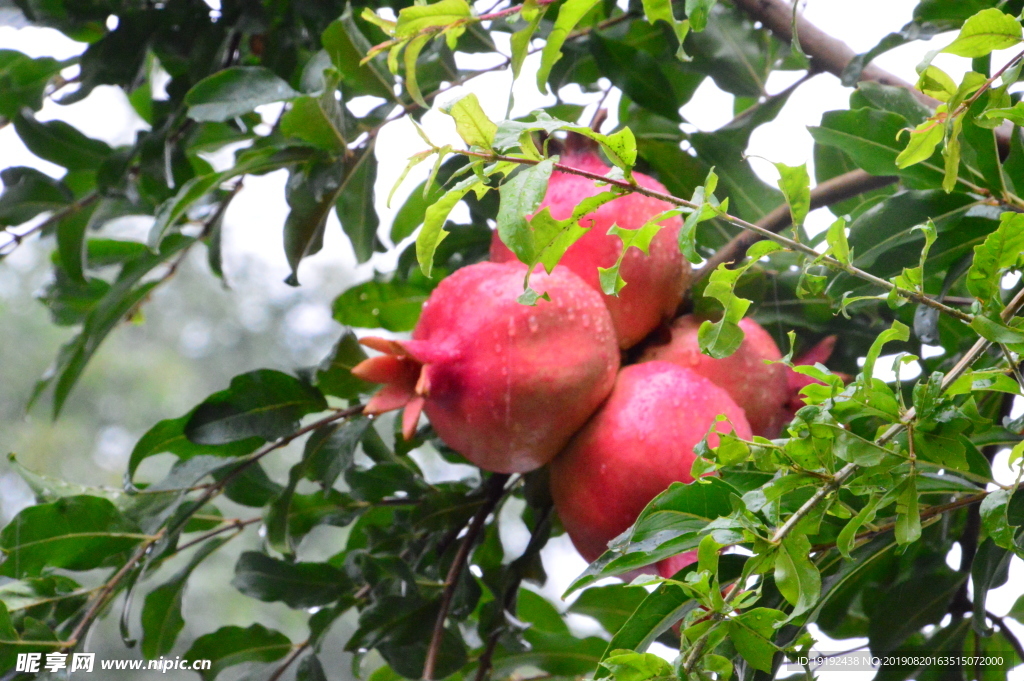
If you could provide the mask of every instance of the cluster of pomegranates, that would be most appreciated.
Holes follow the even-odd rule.
[[[361,343],[381,352],[352,369],[360,379],[386,384],[366,405],[365,413],[376,414],[403,407],[403,436],[411,438],[423,411],[443,441],[482,469],[502,473],[527,472],[549,464],[552,496],[563,525],[582,557],[591,562],[605,551],[609,541],[630,527],[648,502],[674,482],[690,483],[695,447],[712,428],[748,439],[754,434],[773,438],[792,417],[792,400],[804,379],[782,365],[764,362],[782,357],[772,337],[752,319],[740,322],[746,338],[736,352],[723,360],[701,354],[696,335],[701,322],[690,314],[674,321],[669,343],[644,348],[637,363],[620,368],[620,351],[636,345],[675,313],[689,283],[690,267],[677,246],[680,218],[667,219],[646,254],[634,248],[626,253],[619,272],[627,284],[617,297],[602,294],[597,269],[614,265],[621,251],[621,240],[607,233],[613,224],[634,230],[671,206],[639,194],[628,194],[602,206],[581,223],[591,229],[568,250],[550,275],[540,270],[531,275],[531,287],[550,298],[530,307],[517,302],[527,269],[494,234],[490,261],[465,267],[443,280],[428,299],[410,341],[364,338]],[[601,190],[590,179],[555,171],[543,202],[555,219],[566,219],[582,199]],[[568,150],[561,163],[604,174],[608,169],[592,150]],[[657,566],[666,577],[694,559],[685,553]],[[634,172],[640,185],[665,192],[655,179]],[[712,431],[708,443],[716,447],[718,436]],[[823,359],[820,347],[813,360]]]

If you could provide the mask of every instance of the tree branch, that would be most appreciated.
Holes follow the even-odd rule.
[[[838,176],[818,184],[810,192],[810,208],[814,209],[831,205],[875,189],[887,186],[896,182],[899,178],[895,176],[876,176],[859,169]],[[723,263],[733,263],[743,258],[748,248],[764,237],[753,232],[743,231],[715,253],[706,262],[694,275],[694,282],[702,280]],[[792,225],[792,216],[788,205],[783,203],[754,224],[775,234]]]
[[[445,629],[445,622],[462,570],[465,566],[472,548],[476,541],[487,517],[495,507],[503,494],[505,485],[511,476],[507,474],[493,474],[488,480],[485,487],[485,502],[471,520],[463,540],[447,574],[438,614],[424,664],[423,677],[424,681],[431,681],[434,677],[439,652]]]
[[[1005,623],[1004,619],[986,610],[986,616],[998,626],[1003,635],[1011,645],[1020,660],[1024,662],[1024,647],[1016,636]]]
[[[796,22],[798,36],[801,48],[811,59],[813,66],[841,78],[844,71],[856,54],[846,43],[826,33],[805,19],[802,14],[797,13]],[[774,33],[783,40],[792,42],[793,6],[783,0],[733,0],[734,4]],[[865,64],[857,81],[870,81],[907,89],[918,101],[932,109],[942,103],[914,88],[912,84],[872,63]],[[1008,153],[1012,126],[1003,125],[995,131],[998,143],[1003,154]]]
[[[284,673],[294,662],[310,645],[310,641],[307,640],[298,645],[294,649],[277,669],[273,673],[268,679],[268,681],[278,681]]]
[[[99,199],[100,195],[95,191],[87,194],[76,201],[55,212],[45,219],[22,234],[4,230],[10,240],[0,247],[0,257],[5,257],[15,250],[27,237],[44,230],[71,215],[87,207]],[[3,248],[12,247],[9,251],[3,252]]]

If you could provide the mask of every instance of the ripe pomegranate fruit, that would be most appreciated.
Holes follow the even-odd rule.
[[[691,466],[696,457],[693,451],[719,413],[729,418],[715,425],[718,432],[734,431],[739,437],[750,438],[750,428],[742,411],[724,390],[694,371],[664,361],[653,361],[622,368],[609,398],[550,465],[550,481],[553,500],[563,524],[577,549],[585,559],[592,562],[606,549],[609,541],[629,528],[647,504],[673,482],[692,483]],[[717,446],[718,436],[712,433],[709,444]]]
[[[650,348],[643,355],[640,361],[662,360],[691,369],[724,389],[743,410],[754,434],[770,438],[776,437],[784,424],[788,422],[785,407],[791,395],[786,376],[790,372],[783,364],[767,364],[762,360],[778,360],[782,356],[772,337],[756,322],[748,317],[738,322],[746,337],[733,355],[718,360],[700,352],[698,340],[698,330],[703,320],[693,315],[687,315],[676,320],[671,327],[671,340],[667,344]]]
[[[676,241],[682,220],[677,217],[664,221],[664,228],[653,238],[647,254],[631,247],[623,259],[620,273],[626,285],[617,296],[602,294],[612,317],[620,347],[627,348],[635,344],[675,311],[689,283],[690,265],[681,255]],[[622,250],[622,240],[607,233],[613,225],[629,229],[639,229],[652,217],[674,206],[636,193],[631,193],[605,204],[581,220],[580,225],[591,229],[566,251],[560,262],[580,276],[594,289],[601,293],[598,267],[608,268],[615,264]],[[603,190],[591,180],[580,176],[556,171],[552,174],[546,194],[539,210],[547,207],[555,219],[568,219],[580,201]],[[560,162],[568,166],[604,175],[609,169],[593,150],[577,144],[566,149]],[[495,262],[516,261],[516,256],[500,239],[496,230],[492,237],[491,260]],[[654,179],[641,173],[633,173],[640,186],[664,192],[666,188]]]
[[[517,302],[527,268],[519,263],[480,263],[462,268],[441,282],[424,305],[422,315],[408,342],[369,337],[360,342],[385,354],[362,361],[351,372],[364,380],[386,384],[366,405],[365,413],[376,414],[403,407],[403,435],[411,438],[421,411],[425,411],[440,439],[479,467],[499,473],[525,472],[542,466],[559,452],[611,391],[620,362],[611,319],[599,295],[567,268],[557,266],[549,276],[541,270],[531,277],[532,288],[551,297],[530,307]]]

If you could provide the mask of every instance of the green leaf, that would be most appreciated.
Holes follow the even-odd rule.
[[[288,483],[273,500],[266,514],[267,539],[271,546],[283,554],[292,556],[303,536],[316,524],[326,521],[328,516],[337,516],[341,519],[350,516],[347,499],[332,489],[337,478],[351,468],[357,446],[370,426],[370,419],[357,416],[343,423],[337,422],[322,427],[313,432],[307,440],[301,461],[290,469]],[[297,495],[296,489],[303,478],[320,483],[323,494]]]
[[[353,376],[350,371],[355,365],[367,358],[355,334],[347,329],[329,353],[317,368],[314,383],[322,393],[350,400],[356,399],[359,395],[372,391],[372,385]]]
[[[365,63],[361,63],[371,47],[369,42],[360,31],[352,16],[352,5],[347,3],[345,10],[339,18],[328,25],[321,35],[321,44],[328,54],[334,67],[341,75],[343,83],[357,93],[376,96],[391,100],[394,100],[394,78],[386,68],[382,66],[378,58],[372,58]]]
[[[165,201],[156,212],[154,223],[150,229],[148,241],[151,248],[158,248],[166,235],[181,219],[185,217],[189,209],[226,179],[224,173],[211,173],[195,176],[181,186],[175,196]]]
[[[417,258],[423,274],[429,278],[433,269],[434,254],[439,244],[449,234],[443,228],[449,214],[456,204],[472,189],[485,186],[477,177],[471,176],[458,183],[425,210],[423,226],[416,241],[416,248]]]
[[[610,671],[612,677],[617,681],[645,681],[649,679],[668,678],[675,678],[671,665],[662,658],[650,653],[641,653],[625,650],[617,650],[612,652],[601,661],[602,665]]]
[[[43,106],[43,96],[47,86],[66,64],[49,57],[32,58],[25,54],[16,50],[0,49],[0,93],[4,93],[0,100],[0,116],[13,120],[23,107],[27,107],[33,111],[38,111]]]
[[[940,569],[928,573],[923,570],[916,571],[913,577],[906,579],[878,594],[870,603],[868,607],[870,618],[868,633],[871,649],[874,654],[883,654],[900,649],[904,641],[927,625],[939,623],[945,615],[950,602],[967,576],[954,573],[943,564]]]
[[[697,32],[701,32],[705,30],[712,9],[718,0],[686,0],[685,7],[688,21],[692,29]]]
[[[1024,248],[1024,214],[1005,212],[1001,216],[998,228],[986,237],[985,241],[974,248],[974,259],[967,273],[966,282],[969,292],[987,305],[994,304],[1001,308],[999,299],[1002,275],[1009,268],[1017,266]]]
[[[903,169],[931,158],[937,145],[942,141],[944,128],[938,121],[926,120],[911,131],[908,144],[899,154],[896,159],[896,167]]]
[[[68,205],[73,199],[71,192],[60,182],[39,171],[32,168],[17,166],[0,170],[0,179],[4,183],[3,191],[0,195],[0,227],[19,225],[44,212],[60,209]]]
[[[262,369],[235,376],[226,390],[213,394],[195,409],[185,427],[185,434],[192,443],[208,445],[218,445],[254,437],[270,441],[291,433],[298,428],[299,420],[307,414],[323,411],[328,407],[324,398],[317,389],[289,375],[275,370]]]
[[[851,250],[847,239],[846,230],[846,220],[843,218],[838,218],[829,228],[826,234],[826,240],[829,247],[827,254],[831,256],[844,265],[850,264],[851,260]]]
[[[608,234],[618,236],[622,243],[622,249],[614,265],[609,268],[598,267],[600,281],[603,292],[608,295],[617,295],[627,283],[621,276],[619,272],[623,260],[630,248],[635,248],[648,255],[651,241],[663,227],[656,223],[649,222],[642,227],[635,229],[621,228],[615,225],[610,228]]]
[[[497,232],[502,242],[514,253],[521,262],[531,265],[536,262],[538,251],[535,234],[527,218],[536,211],[543,199],[555,164],[555,159],[548,158],[535,165],[523,167],[499,188],[500,201],[497,219]]]
[[[254,624],[246,628],[235,626],[226,626],[197,638],[183,657],[190,660],[201,659],[213,661],[209,669],[201,671],[200,675],[204,681],[213,681],[225,668],[247,662],[272,662],[282,658],[293,649],[291,642],[283,633],[268,629],[259,624]]]
[[[43,159],[65,167],[69,170],[96,170],[114,152],[106,142],[88,137],[76,128],[60,120],[40,122],[26,112],[22,112],[13,119],[15,129],[25,146],[37,156]]]
[[[756,669],[771,673],[773,658],[778,649],[772,641],[776,632],[776,627],[787,618],[782,611],[761,607],[740,614],[729,620],[729,637],[742,657]]]
[[[188,108],[189,117],[197,121],[226,121],[249,112],[262,105],[291,99],[300,95],[271,70],[261,66],[235,66],[220,71],[196,83],[185,95],[184,101]]]
[[[1016,18],[995,8],[981,10],[965,22],[956,39],[941,51],[964,57],[974,58],[983,57],[996,50],[1009,48],[1021,42],[1022,36],[1021,26]]]
[[[377,273],[373,280],[354,286],[337,297],[333,304],[333,315],[335,320],[344,325],[360,328],[382,328],[392,331],[411,331],[418,321],[423,304],[437,283],[422,276],[413,276],[405,280],[385,277]]]
[[[601,72],[637,104],[660,116],[672,121],[681,121],[677,95],[668,76],[664,72],[663,64],[648,52],[637,48],[624,41],[607,38],[595,32],[590,35],[590,50]],[[687,22],[677,22],[677,26],[683,25]],[[666,8],[671,6],[665,2]]]
[[[143,655],[149,659],[154,659],[170,652],[185,623],[181,611],[184,594],[190,575],[197,566],[224,543],[226,539],[216,539],[207,542],[200,546],[185,565],[169,580],[147,594],[141,614],[141,622],[143,633],[141,648]]]
[[[406,7],[400,10],[395,30],[395,36],[399,38],[410,38],[431,27],[448,26],[464,20],[470,18],[472,14],[471,9],[465,0],[442,0],[432,4],[417,5]]]
[[[943,189],[948,193],[953,190],[957,183],[960,163],[961,147],[960,136],[962,132],[964,114],[954,117],[951,127],[947,127],[947,133],[942,153],[945,161],[944,166],[944,175],[942,185]]]
[[[81,495],[63,497],[51,503],[32,506],[21,511],[0,533],[0,555],[4,556],[0,568],[0,576],[20,578],[40,575],[44,568],[61,568],[71,570],[89,570],[108,564],[146,537],[116,509],[108,499],[94,496]]]
[[[1007,326],[1003,323],[994,319],[989,318],[979,314],[972,319],[970,326],[980,335],[986,339],[994,343],[1010,344],[1011,345],[1024,343],[1024,332]]]
[[[374,189],[377,176],[378,162],[372,148],[368,148],[360,153],[347,158],[345,172],[345,177],[337,193],[335,210],[343,230],[349,238],[359,264],[369,260],[375,250],[382,250],[377,234],[379,219],[374,203],[375,199]]]
[[[933,160],[929,159],[903,169],[897,168],[896,160],[903,146],[897,139],[899,132],[907,126],[907,120],[898,114],[865,108],[855,110],[826,112],[822,117],[822,126],[808,128],[817,143],[838,148],[845,152],[858,167],[874,175],[892,175],[897,173],[906,179],[912,188],[931,188],[937,185],[944,172]]]
[[[861,374],[867,387],[870,388],[872,379],[874,372],[874,366],[885,344],[892,341],[907,341],[909,338],[909,327],[897,320],[894,320],[890,328],[880,333],[872,344],[866,355]]]
[[[283,232],[285,254],[292,272],[285,281],[292,286],[299,286],[297,274],[299,265],[304,258],[318,252],[322,247],[325,228],[328,216],[345,184],[346,176],[346,162],[343,157],[331,162],[319,161],[291,168],[285,188],[285,197],[290,210],[286,219]]]
[[[730,496],[736,494],[736,489],[719,478],[707,477],[698,484],[673,483],[668,489],[650,502],[635,522],[628,544],[614,546],[600,558],[589,566],[570,586],[565,595],[584,587],[603,577],[618,575],[653,563],[697,547],[708,524],[722,516],[728,516],[732,510]],[[721,544],[729,541],[715,536]]]
[[[916,475],[912,474],[896,489],[896,508],[897,516],[895,534],[897,543],[902,545],[917,541],[921,535],[921,523],[916,484]]]
[[[749,259],[746,265],[735,269],[729,269],[721,264],[711,275],[703,296],[717,299],[724,308],[721,319],[715,323],[705,319],[698,331],[698,340],[702,353],[718,359],[732,355],[743,341],[744,335],[738,324],[745,314],[752,301],[735,296],[734,289],[741,275],[762,257],[775,251],[781,250],[781,246],[771,241],[763,241],[756,244],[748,251]]]
[[[562,47],[569,33],[573,31],[577,25],[597,4],[599,0],[567,0],[560,7],[556,20],[541,54],[541,62],[537,75],[537,87],[544,94],[548,93],[547,83],[553,67],[562,57]]]
[[[469,93],[443,108],[442,111],[454,119],[457,132],[467,146],[491,149],[497,127],[485,114],[475,94]]]
[[[600,206],[621,196],[618,191],[605,191],[596,195],[583,199],[573,211],[569,218],[562,220],[555,220],[551,215],[549,207],[545,207],[530,220],[530,226],[533,236],[533,257],[528,265],[531,267],[538,262],[544,265],[547,272],[551,272],[568,248],[590,229],[579,225],[585,216],[597,210]]]
[[[778,547],[774,574],[776,585],[786,600],[794,607],[789,618],[793,618],[813,608],[817,601],[821,590],[821,577],[816,566],[810,559],[810,543],[806,535],[791,533],[782,540]]]
[[[529,50],[530,43],[536,30],[546,13],[548,5],[538,7],[535,0],[525,0],[521,14],[522,18],[528,22],[527,26],[512,34],[510,38],[511,56],[511,68],[513,76],[513,82],[518,79]]]
[[[1017,102],[1013,107],[1007,108],[997,108],[985,110],[979,117],[1000,120],[1009,120],[1015,125],[1020,126],[1024,126],[1024,102]]]
[[[784,196],[789,207],[794,225],[802,225],[810,208],[810,181],[805,163],[794,167],[781,163],[774,163],[776,168],[780,174],[778,185]]]
[[[672,3],[668,0],[643,0],[644,17],[652,24],[660,20],[666,22],[672,29],[679,43],[677,58],[682,59],[686,58],[683,43],[692,25],[696,31],[702,31],[706,25],[710,6],[714,4],[714,0],[689,0],[686,5],[687,20],[680,21],[675,18],[672,7]],[[693,25],[693,21],[702,22],[699,28]],[[690,16],[692,12],[699,16]]]
[[[198,456],[215,456],[230,458],[245,455],[255,450],[263,442],[262,438],[250,438],[226,444],[214,445],[193,444],[185,435],[185,427],[195,410],[179,418],[160,421],[142,436],[134,447],[129,460],[127,472],[130,480],[140,463],[149,457],[164,453],[174,454],[182,461]]]
[[[343,152],[346,147],[346,142],[342,133],[343,123],[341,105],[334,97],[333,87],[322,96],[301,96],[294,99],[289,108],[281,117],[280,128],[284,135],[297,138],[327,152],[336,154]]]
[[[847,523],[839,534],[836,543],[837,548],[846,559],[851,560],[857,533],[864,524],[873,522],[877,510],[885,497],[881,495],[873,495],[855,517]]]
[[[304,562],[285,562],[255,551],[248,551],[241,554],[236,564],[232,585],[245,595],[266,602],[282,602],[290,608],[297,609],[327,605],[337,600],[352,588],[344,572],[326,563]]]
[[[597,620],[606,631],[614,635],[630,618],[647,597],[647,593],[644,589],[622,585],[609,585],[605,586],[597,586],[584,590],[568,609],[569,612],[589,616]]]

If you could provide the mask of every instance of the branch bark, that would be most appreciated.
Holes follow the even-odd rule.
[[[826,33],[797,13],[796,24],[800,46],[816,68],[840,77],[845,69],[856,54],[845,42]],[[792,41],[793,7],[785,0],[733,0],[734,4],[782,39]],[[872,63],[865,65],[857,81],[872,81],[887,85],[905,88],[921,103],[933,109],[938,105],[939,101],[915,89],[912,84]],[[1013,126],[1002,125],[995,131],[999,146],[1004,156],[1009,150],[1009,144]]]

